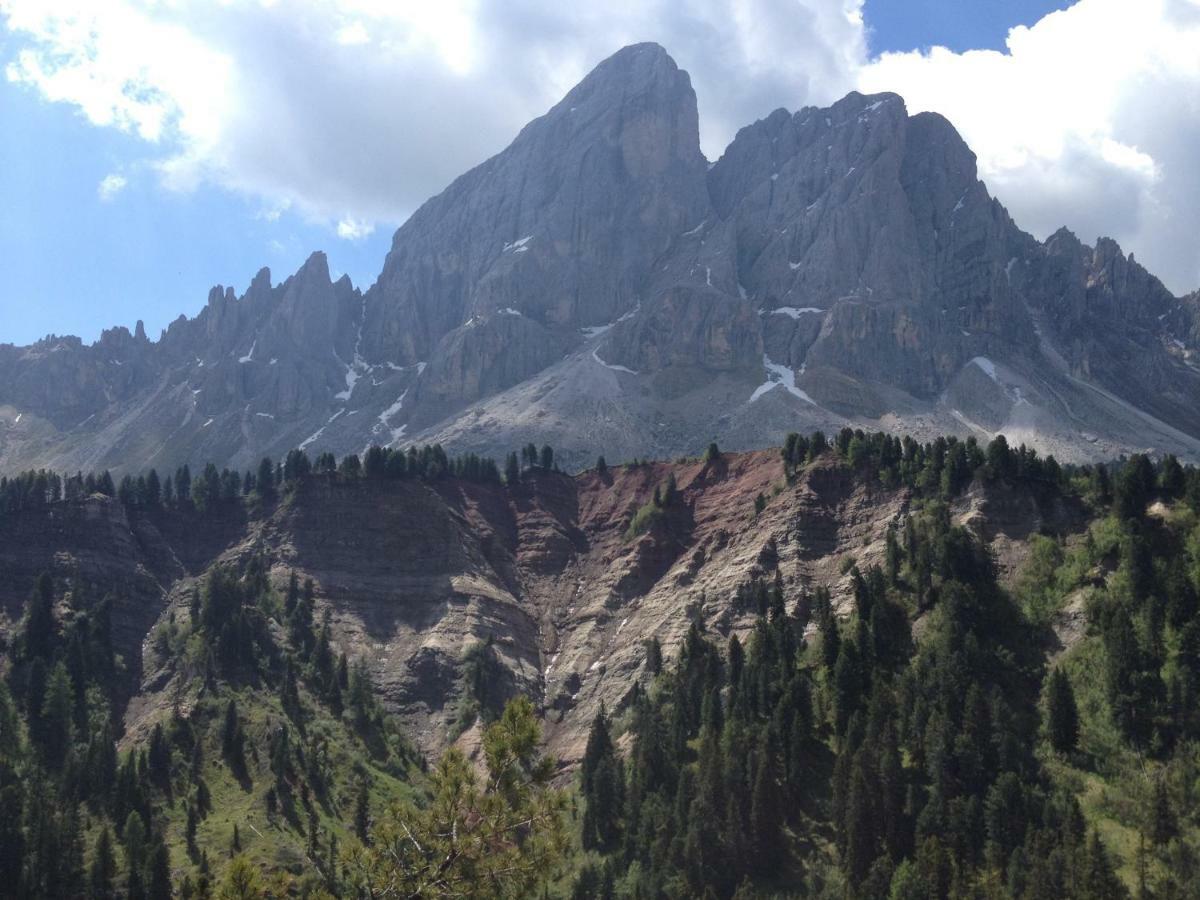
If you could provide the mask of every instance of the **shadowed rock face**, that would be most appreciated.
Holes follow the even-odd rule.
[[[398,229],[378,280],[364,295],[345,278],[333,282],[321,253],[278,286],[263,269],[242,296],[218,286],[196,319],[178,319],[157,342],[116,327],[92,345],[53,336],[29,347],[0,346],[0,471],[44,464],[60,468],[169,469],[184,461],[247,467],[296,446],[345,454],[379,444],[444,441],[461,450],[499,455],[528,441],[553,443],[563,464],[698,451],[711,440],[736,448],[764,446],[788,431],[854,425],[932,434],[1006,435],[1067,459],[1101,458],[1148,448],[1200,459],[1200,298],[1176,298],[1108,238],[1088,247],[1064,229],[1042,243],[1020,231],[978,178],[974,156],[947,120],[933,113],[909,116],[900,96],[850,94],[827,109],[779,110],[740,131],[720,159],[709,165],[699,150],[696,99],[688,77],[657,44],[639,44],[613,54],[499,154],[457,179]]]

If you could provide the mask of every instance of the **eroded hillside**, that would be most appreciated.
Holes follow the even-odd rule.
[[[600,706],[619,710],[636,683],[647,681],[645,640],[656,636],[670,659],[693,620],[720,635],[749,631],[759,611],[744,599],[752,583],[779,584],[790,607],[820,586],[830,588],[836,608],[850,610],[852,563],[883,565],[889,526],[901,531],[916,502],[908,488],[887,487],[871,473],[856,472],[835,452],[790,471],[776,450],[591,470],[574,476],[533,468],[512,486],[448,478],[432,481],[314,475],[295,481],[277,499],[240,501],[205,512],[176,508],[138,509],[101,494],[0,517],[0,605],[11,624],[41,572],[51,572],[66,591],[112,592],[114,641],[128,671],[126,729],[131,736],[146,733],[185,689],[188,676],[156,651],[155,629],[186,616],[194,593],[215,566],[240,571],[260,560],[280,593],[293,577],[313,580],[318,622],[328,609],[336,649],[367,664],[376,690],[421,748],[432,754],[458,737],[481,704],[494,706],[518,691],[532,696],[543,709],[549,746],[568,765],[582,754],[588,726]],[[1028,537],[1046,524],[1065,534],[1082,528],[1082,517],[1067,499],[1037,500],[1029,489],[976,479],[960,492],[949,513],[988,541],[1007,574],[1026,556]]]

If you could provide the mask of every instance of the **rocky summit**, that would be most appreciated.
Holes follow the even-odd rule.
[[[239,298],[232,288],[215,287],[199,316],[175,320],[157,341],[118,326],[89,347],[76,338],[50,336],[28,347],[0,346],[0,468],[110,469],[128,471],[210,462],[243,468],[296,447],[342,455],[376,444],[438,443],[495,456],[529,441],[553,443],[563,464],[696,453],[711,441],[743,449],[777,444],[788,431],[852,427],[987,438],[999,433],[1065,460],[1101,459],[1144,450],[1200,459],[1200,294],[1177,298],[1110,239],[1089,246],[1064,229],[1042,243],[1020,230],[977,176],[975,158],[949,121],[936,114],[909,115],[900,96],[851,94],[826,109],[779,110],[741,130],[719,160],[709,163],[700,151],[696,98],[688,77],[659,45],[639,44],[614,53],[500,153],[459,178],[399,227],[377,281],[365,291],[331,275],[319,252],[281,284],[262,269]]]

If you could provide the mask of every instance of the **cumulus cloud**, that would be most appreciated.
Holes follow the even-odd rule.
[[[395,224],[462,172],[503,148],[529,119],[541,114],[599,61],[627,43],[657,39],[692,73],[700,98],[704,149],[717,156],[736,128],[780,105],[831,100],[844,90],[865,55],[860,0],[698,0],[684,8],[674,0],[614,0],[606,4],[563,4],[557,0],[511,0],[503,4],[463,0],[401,4],[386,0],[317,0],[299,5],[233,0],[218,4],[188,0],[166,4],[149,0],[0,0],[16,53],[7,61],[6,76],[54,100],[74,104],[92,123],[134,133],[148,143],[164,184],[181,191],[209,182],[260,198],[268,209],[290,208],[329,223],[343,238],[360,239],[374,222]]]
[[[910,112],[936,110],[951,120],[978,156],[980,175],[1023,227],[1042,238],[1065,224],[1089,242],[1099,235],[1112,236],[1178,293],[1200,286],[1200,98],[1200,2],[1193,0],[1082,0],[1074,6],[1009,32],[1006,52],[982,51],[955,53],[945,49],[884,55],[861,69],[858,82],[864,91],[893,90],[905,96]]]
[[[106,202],[112,199],[126,187],[127,181],[125,177],[116,173],[112,173],[105,176],[99,183],[97,187],[97,192],[99,199]]]
[[[868,58],[861,0],[616,0],[603,4],[532,0],[396,3],[392,0],[312,0],[298,5],[249,0],[159,2],[155,0],[0,0],[0,12],[9,31],[5,75],[55,101],[73,104],[92,123],[138,135],[164,184],[175,191],[212,183],[256,198],[267,216],[287,208],[324,223],[348,241],[364,237],[376,225],[395,225],[459,174],[505,146],[525,122],[543,112],[599,61],[627,42],[658,40],[690,72],[699,98],[703,150],[716,158],[739,127],[778,108],[830,102],[852,88],[901,92],[912,111],[936,110],[950,117],[978,155],[981,175],[1022,226],[1041,237],[1064,223],[1088,239],[1113,235],[1178,292],[1200,285],[1200,75],[1200,0],[1086,0],[1009,34],[1006,52],[933,50]]]
[[[374,230],[374,224],[363,220],[351,218],[343,218],[337,222],[336,231],[339,237],[350,240],[360,240],[370,235]]]

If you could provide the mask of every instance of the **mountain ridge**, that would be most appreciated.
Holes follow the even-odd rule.
[[[320,252],[277,286],[262,269],[243,294],[217,286],[196,318],[179,317],[155,343],[139,327],[110,329],[93,345],[54,336],[27,347],[0,346],[0,470],[31,467],[137,469],[211,460],[243,468],[297,446],[343,453],[419,440],[497,456],[530,440],[555,444],[564,463],[577,468],[603,453],[614,459],[699,452],[713,438],[734,449],[770,445],[789,431],[853,426],[988,437],[1000,433],[1065,459],[1098,459],[1146,449],[1200,459],[1200,298],[1176,298],[1109,238],[1089,247],[1063,228],[1042,243],[1021,231],[977,176],[974,155],[946,119],[932,112],[909,116],[899,95],[852,93],[826,109],[778,110],[739,131],[719,160],[708,163],[699,149],[697,102],[688,77],[659,45],[638,43],[604,61],[546,113],[524,127],[508,148],[456,179],[397,230],[378,279],[365,291],[331,275]]]

